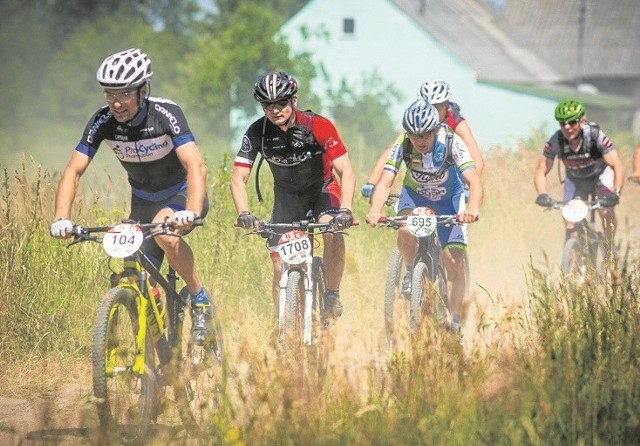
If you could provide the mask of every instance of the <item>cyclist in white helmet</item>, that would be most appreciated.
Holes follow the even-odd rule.
[[[176,222],[177,230],[187,234],[192,228],[195,219],[207,215],[208,203],[206,192],[206,166],[181,108],[170,100],[150,97],[151,61],[140,49],[132,48],[112,55],[104,59],[97,72],[97,80],[104,90],[106,105],[100,108],[89,121],[61,177],[56,194],[54,219],[50,229],[51,235],[57,238],[69,238],[72,230],[71,211],[79,181],[103,142],[111,149],[126,171],[132,189],[130,219],[143,222],[162,221],[167,217]],[[144,251],[158,267],[166,256],[169,263],[184,280],[192,298],[192,339],[201,345],[207,338],[213,310],[211,301],[197,273],[193,253],[182,237],[160,236],[145,241]]]
[[[481,177],[484,166],[484,161],[476,140],[466,118],[462,117],[460,106],[456,103],[451,101],[452,92],[448,83],[443,80],[435,79],[423,83],[419,92],[419,97],[426,99],[437,109],[440,121],[450,127],[464,142],[476,165],[477,172]],[[361,189],[362,196],[370,197],[374,187],[378,182],[383,169],[392,147],[388,147],[386,151],[379,157],[365,185]]]
[[[407,214],[417,207],[426,206],[431,207],[437,215],[457,215],[459,222],[472,223],[478,220],[483,191],[482,184],[473,160],[462,139],[451,131],[449,127],[441,125],[436,108],[421,97],[410,105],[404,113],[403,124],[405,132],[394,141],[379,181],[373,193],[366,221],[374,227],[380,219],[383,207],[402,164],[406,164],[407,172],[404,178],[398,205],[398,214]],[[466,225],[451,227],[438,226],[438,236],[443,249],[443,260],[448,282],[450,311],[452,316],[451,329],[456,332],[460,329],[462,308],[466,287],[464,264],[467,236]],[[398,230],[398,247],[407,268],[402,286],[404,295],[410,292],[411,266],[417,251],[417,242],[405,227]],[[464,183],[469,185],[469,201],[465,204]]]

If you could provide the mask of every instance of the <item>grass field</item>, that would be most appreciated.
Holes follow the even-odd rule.
[[[393,355],[385,347],[382,304],[386,263],[395,238],[393,231],[360,226],[349,229],[347,266],[341,290],[346,311],[334,329],[335,344],[327,377],[321,379],[311,370],[301,380],[279,366],[268,340],[273,324],[269,293],[270,267],[265,247],[259,238],[245,237],[232,225],[235,214],[228,190],[229,159],[210,163],[209,175],[211,210],[205,226],[189,235],[203,279],[218,305],[224,323],[231,374],[226,387],[226,403],[212,424],[209,444],[285,445],[532,444],[633,444],[640,436],[640,309],[638,305],[637,247],[640,231],[636,224],[640,187],[628,184],[618,210],[620,224],[619,243],[629,259],[609,283],[589,282],[580,291],[568,287],[557,274],[564,234],[559,213],[545,212],[534,204],[532,174],[538,155],[539,140],[514,150],[495,149],[486,154],[485,199],[479,223],[470,226],[471,285],[462,347],[442,332],[428,329],[415,341]],[[56,176],[28,158],[0,171],[0,285],[5,292],[0,302],[0,395],[17,398],[37,394],[55,394],[69,370],[79,371],[78,381],[90,382],[89,361],[92,314],[107,285],[108,271],[100,247],[87,244],[71,247],[48,236]],[[115,222],[126,215],[128,190],[121,177],[101,174],[99,182],[84,177],[73,218],[86,224]],[[252,202],[255,215],[268,217],[270,196],[266,193],[266,203]],[[358,196],[354,212],[363,221],[367,202]],[[560,187],[554,170],[549,176],[552,194],[559,198]],[[172,435],[155,441],[179,443],[188,441]],[[267,192],[269,179],[264,170],[262,190]],[[0,432],[16,428],[0,422]],[[623,153],[628,166],[629,152]]]

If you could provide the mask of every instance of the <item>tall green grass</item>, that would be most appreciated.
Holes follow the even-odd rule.
[[[264,241],[233,227],[235,213],[228,189],[231,161],[226,158],[209,170],[210,212],[205,225],[187,236],[198,260],[199,271],[218,306],[226,337],[230,373],[220,414],[211,422],[211,436],[204,444],[325,445],[488,444],[495,445],[634,444],[640,436],[640,311],[637,299],[639,281],[634,249],[607,282],[590,280],[580,289],[570,287],[556,275],[563,235],[559,216],[536,209],[530,178],[538,151],[521,149],[515,152],[496,150],[487,155],[486,197],[480,222],[470,227],[473,284],[463,347],[442,331],[427,327],[401,350],[390,354],[385,347],[382,304],[386,262],[396,235],[390,230],[360,226],[349,229],[346,272],[341,289],[346,312],[332,331],[330,363],[326,372],[311,365],[283,368],[270,342],[274,325],[270,289],[271,272]],[[52,239],[48,234],[57,179],[26,158],[16,170],[0,165],[0,285],[4,293],[0,303],[0,395],[24,396],[36,391],[53,391],[63,380],[42,380],[35,363],[89,364],[92,315],[107,285],[109,272],[101,246],[87,243],[67,248],[67,242]],[[74,211],[74,221],[88,225],[118,221],[126,215],[125,181],[113,180],[95,190],[85,178]],[[161,419],[173,429],[155,432],[159,441],[188,444],[176,421],[167,414]],[[258,203],[250,189],[252,211],[262,219],[270,216],[269,174],[261,174],[266,203]],[[633,248],[636,227],[622,224],[621,237]],[[354,214],[363,221],[368,203],[357,198]],[[620,220],[633,216],[633,209],[623,200]],[[639,192],[630,190],[622,198],[630,201]],[[560,189],[550,176],[552,192]]]

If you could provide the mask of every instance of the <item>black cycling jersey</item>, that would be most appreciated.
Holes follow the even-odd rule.
[[[150,201],[159,201],[175,194],[185,187],[186,172],[175,152],[176,148],[186,143],[195,141],[181,108],[175,103],[167,99],[151,97],[144,101],[142,108],[133,120],[127,123],[118,123],[107,106],[98,110],[90,120],[76,149],[90,157],[94,156],[102,142],[106,143],[118,158],[126,171],[134,195]]]

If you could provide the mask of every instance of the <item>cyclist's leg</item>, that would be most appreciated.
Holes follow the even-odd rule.
[[[406,227],[402,227],[398,230],[397,245],[406,267],[411,269],[418,248],[417,239],[412,235],[411,235]],[[400,196],[397,205],[398,215],[405,215],[410,214],[412,210],[419,206],[426,206],[431,205],[427,200],[403,186],[400,192]]]
[[[604,232],[607,248],[614,245],[616,229],[617,227],[617,219],[615,213],[614,208],[602,208],[598,210],[598,212],[601,218],[603,231]],[[594,195],[598,196],[602,196],[607,193],[613,193],[614,181],[614,173],[611,167],[608,166],[599,177],[594,189]]]
[[[346,249],[343,234],[323,234],[323,262],[325,266],[327,289],[333,291],[338,294],[345,266]],[[318,222],[323,223],[331,221],[337,214],[340,204],[341,191],[337,180],[334,178],[323,186],[319,192],[313,199],[313,213]]]
[[[440,242],[442,246],[442,259],[447,277],[447,287],[448,291],[449,307],[452,319],[452,326],[462,323],[462,317],[463,305],[467,288],[467,279],[465,269],[465,264],[466,258],[465,251],[468,243],[467,226],[448,226],[438,225],[437,231]],[[434,206],[437,215],[447,215],[458,214],[465,206],[464,194],[460,193],[453,196],[450,201],[440,202],[436,202]]]

